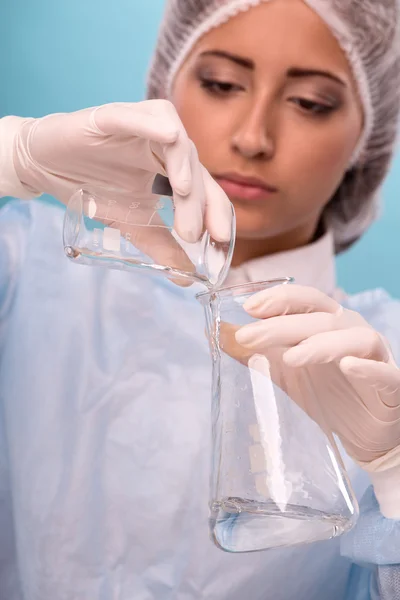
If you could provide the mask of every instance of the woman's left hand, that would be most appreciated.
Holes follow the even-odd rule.
[[[255,294],[244,305],[245,310],[258,321],[240,328],[236,333],[236,342],[250,351],[268,355],[270,351],[280,348],[285,369],[296,370],[307,369],[312,378],[313,386],[322,405],[325,417],[331,430],[337,433],[350,456],[370,472],[382,510],[388,516],[400,519],[400,370],[396,365],[387,341],[364,320],[358,313],[345,309],[334,300],[316,289],[294,285],[282,285]]]

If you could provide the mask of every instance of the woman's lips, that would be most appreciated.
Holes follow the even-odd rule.
[[[229,197],[239,199],[250,201],[257,201],[269,199],[272,195],[276,194],[278,190],[275,188],[264,184],[253,179],[240,178],[236,176],[223,175],[221,176],[216,176],[215,179]]]

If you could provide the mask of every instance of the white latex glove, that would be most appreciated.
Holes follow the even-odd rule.
[[[400,519],[400,371],[395,363],[388,344],[358,313],[343,308],[335,301],[316,289],[294,285],[283,285],[255,294],[245,303],[244,308],[250,315],[261,320],[240,328],[235,335],[236,342],[249,351],[267,355],[278,348],[282,349],[283,369],[288,369],[299,375],[304,368],[311,374],[314,390],[321,405],[329,428],[339,436],[347,452],[370,474],[382,512],[386,517]],[[295,399],[299,404],[306,404],[307,389],[301,390],[302,377],[299,376],[299,395],[304,391],[304,403],[301,398]]]
[[[128,198],[130,192],[142,195],[150,191],[156,173],[167,174],[174,192],[175,212],[174,228],[183,240],[193,243],[200,237],[204,224],[215,239],[219,241],[229,240],[230,234],[231,214],[229,202],[225,194],[199,162],[195,147],[189,139],[173,105],[165,100],[152,100],[139,103],[116,103],[67,114],[53,114],[40,119],[20,119],[14,139],[14,167],[20,182],[34,195],[48,193],[66,204],[72,193],[81,187],[88,187],[93,190],[102,189],[105,197],[104,188],[122,189],[122,197]],[[110,199],[116,198],[114,191]]]

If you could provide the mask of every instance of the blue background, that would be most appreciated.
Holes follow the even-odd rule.
[[[150,59],[163,9],[164,0],[119,0],[115,2],[99,0],[4,0],[0,4],[0,115],[13,114],[25,116],[40,116],[50,112],[69,111],[113,101],[136,101],[142,99],[148,63]],[[339,283],[350,293],[373,287],[384,287],[400,299],[400,210],[399,191],[400,157],[397,158],[384,188],[383,214],[380,220],[356,246],[338,259]]]

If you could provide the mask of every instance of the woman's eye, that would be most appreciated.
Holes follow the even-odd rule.
[[[219,95],[227,95],[230,93],[240,91],[244,89],[244,88],[238,85],[231,82],[226,81],[222,81],[210,79],[206,79],[202,78],[201,81],[201,87],[214,94]]]
[[[297,105],[305,112],[317,115],[325,115],[331,113],[335,108],[334,106],[318,102],[303,98],[293,98],[292,101]]]

